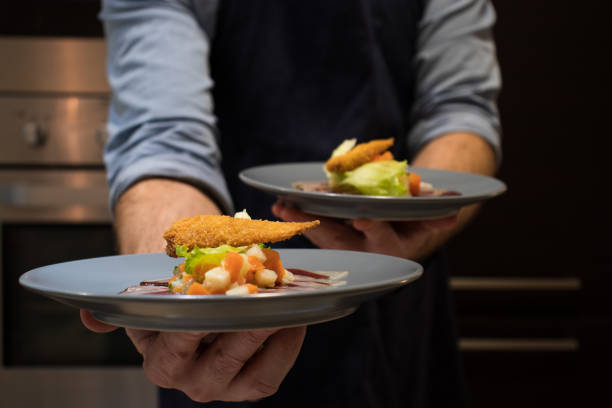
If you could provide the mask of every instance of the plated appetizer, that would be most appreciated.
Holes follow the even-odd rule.
[[[141,282],[139,285],[127,288],[121,293],[141,293],[201,295],[241,295],[273,290],[292,288],[296,289],[328,286],[339,279],[344,274],[334,273],[315,273],[298,269],[287,269],[283,266],[279,253],[264,244],[284,240],[317,226],[320,221],[302,222],[282,222],[259,220],[252,220],[244,210],[231,217],[227,216],[201,215],[181,219],[173,223],[163,236],[167,243],[166,252],[170,257],[185,257],[184,261],[174,268],[173,276],[167,279]]]
[[[323,167],[328,181],[302,181],[293,183],[293,187],[302,191],[315,192],[325,192],[379,196],[392,196],[396,197],[458,195],[459,193],[446,190],[436,189],[430,184],[422,180],[418,173],[407,171],[408,162],[395,160],[392,153],[388,150],[394,143],[394,138],[373,140],[365,143],[357,144],[355,139],[346,140],[336,148]]]

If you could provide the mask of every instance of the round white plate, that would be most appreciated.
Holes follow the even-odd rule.
[[[323,163],[318,162],[264,165],[250,168],[239,173],[240,179],[248,185],[275,195],[284,201],[299,208],[304,212],[316,215],[348,219],[361,218],[396,221],[438,218],[455,214],[461,207],[492,198],[503,193],[506,189],[506,185],[498,179],[476,174],[412,167],[407,168],[421,175],[421,180],[430,183],[437,189],[452,190],[461,195],[429,197],[401,197],[371,196],[317,192],[305,192],[292,187],[293,182],[304,181],[322,181],[326,179],[323,169]]]
[[[182,259],[171,258],[164,254],[123,255],[82,260],[55,264],[31,270],[20,277],[20,284],[28,289],[74,307],[90,310],[97,319],[117,326],[157,330],[174,330],[229,331],[307,325],[336,319],[352,313],[363,302],[416,280],[422,273],[422,265],[405,259],[383,255],[349,251],[310,249],[278,249],[285,268],[298,268],[314,271],[349,271],[343,286],[301,291],[285,291],[237,296],[211,295],[190,296],[184,295],[118,294],[124,289],[145,280],[161,279],[170,277],[174,266],[180,263]]]

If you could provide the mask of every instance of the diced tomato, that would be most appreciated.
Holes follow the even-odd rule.
[[[255,274],[257,271],[265,269],[264,265],[257,257],[253,256],[248,256],[248,259],[249,267],[246,274],[246,282],[251,283],[255,281]]]
[[[421,179],[419,175],[416,173],[411,172],[409,175],[409,182],[410,194],[413,196],[418,196],[420,192],[420,183]]]
[[[375,155],[371,160],[371,162],[380,161],[393,160],[393,154],[389,151],[385,151],[385,152]]]
[[[267,248],[262,248],[263,253],[266,257],[264,264],[265,268],[275,271],[277,275],[276,283],[281,283],[282,279],[284,275],[284,269],[278,252],[274,250]]]
[[[249,256],[248,258],[249,266],[249,270],[258,270],[265,269],[265,267],[264,265],[257,257],[253,256]]]
[[[245,280],[243,276],[241,276],[241,270],[244,262],[244,258],[240,254],[236,252],[231,251],[227,253],[224,262],[224,268],[230,273],[230,282],[236,282],[239,284],[243,284]]]
[[[211,293],[201,284],[197,282],[193,282],[190,286],[186,292],[187,295],[207,295]]]
[[[252,269],[249,269],[246,274],[245,277],[245,282],[250,283],[251,283],[255,281],[255,276],[256,270]]]

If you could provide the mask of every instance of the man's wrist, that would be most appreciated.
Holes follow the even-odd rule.
[[[191,185],[177,181],[165,179],[147,179],[137,183],[125,191],[119,199],[115,209],[115,224],[119,245],[119,252],[124,253],[138,253],[163,252],[165,244],[162,237],[163,233],[174,220],[198,214],[220,214],[220,210],[213,201],[202,192]]]
[[[475,134],[467,132],[457,132],[441,136],[428,143],[419,153],[411,163],[415,166],[457,171],[468,172],[492,176],[495,171],[495,154],[491,146],[481,137]],[[479,204],[464,207],[459,211],[456,224],[450,229],[433,229],[429,247],[422,253],[429,255],[463,229],[474,217],[480,207]]]

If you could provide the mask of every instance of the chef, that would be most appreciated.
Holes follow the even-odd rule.
[[[394,138],[394,157],[408,159],[412,165],[493,175],[501,159],[500,125],[495,101],[501,82],[491,30],[496,16],[488,0],[320,0],[304,1],[282,0],[162,0],[156,1],[104,0],[101,14],[108,43],[108,74],[113,93],[108,125],[110,136],[105,155],[115,225],[122,254],[163,251],[162,233],[174,219],[197,214],[233,214],[233,210],[246,208],[253,218],[307,221],[315,218],[238,182],[237,173],[259,163],[325,161],[333,149],[345,139],[367,140]],[[291,246],[345,249],[387,254],[421,261],[426,271],[418,281],[359,308],[353,315],[331,322],[305,327],[218,334],[212,342],[203,342],[208,333],[155,332],[127,329],[127,334],[143,357],[143,367],[150,380],[159,386],[162,407],[223,406],[302,407],[395,407],[464,406],[466,401],[457,349],[447,267],[442,247],[475,215],[475,208],[465,208],[457,216],[435,221],[391,222],[321,218],[321,226],[306,233],[304,240],[288,241]],[[103,332],[114,329],[82,310],[82,320],[91,330]]]

